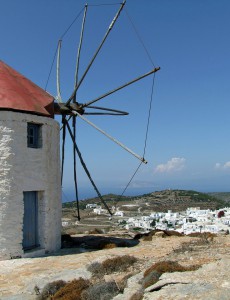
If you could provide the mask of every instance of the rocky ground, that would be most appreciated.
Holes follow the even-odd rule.
[[[109,249],[94,250],[90,247],[89,236],[85,243],[82,236],[79,240],[79,246],[77,247],[63,249],[54,255],[38,258],[9,260],[0,262],[0,299],[18,299],[36,299],[39,291],[48,283],[60,279],[68,281],[81,277],[86,279],[90,279],[92,275],[86,267],[96,261],[102,261],[112,257],[128,255],[138,258],[138,262],[133,269],[127,269],[126,272],[119,272],[107,275],[103,279],[108,281],[112,279],[117,281],[129,273],[129,278],[123,292],[113,298],[117,300],[162,299],[206,299],[221,300],[230,299],[230,274],[229,270],[230,264],[230,235],[219,236],[212,239],[181,236],[163,236],[160,234],[155,235],[150,238],[141,238],[138,240],[129,239],[130,243],[124,242],[120,237],[116,239],[116,233],[113,233],[113,239],[111,243],[123,242],[123,247],[117,247]],[[156,262],[169,260],[177,262],[183,266],[195,266],[199,267],[196,271],[163,273],[156,283],[146,288],[141,284],[144,271]],[[91,237],[91,244],[102,239],[100,234],[96,239],[94,234],[94,241]]]

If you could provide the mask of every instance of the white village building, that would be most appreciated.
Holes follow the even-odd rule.
[[[128,230],[137,227],[147,231],[155,228],[162,230],[175,230],[185,234],[209,232],[217,234],[229,232],[230,228],[230,208],[221,209],[221,211],[224,211],[224,216],[218,217],[219,210],[213,211],[209,209],[205,210],[202,210],[198,207],[195,208],[189,208],[184,212],[173,212],[169,210],[167,213],[159,212],[153,212],[149,215],[151,216],[133,217],[127,219],[125,228]],[[154,220],[156,222],[151,222]]]
[[[102,208],[101,206],[97,206],[97,208],[95,208],[94,207],[93,212],[98,215],[105,214],[107,213],[107,210]]]
[[[18,257],[32,257],[57,250],[61,245],[61,191],[60,168],[59,137],[59,124],[54,119],[54,101],[53,97],[0,60],[0,260]]]
[[[96,204],[87,204],[86,206],[86,210],[87,209],[97,208],[98,205]]]

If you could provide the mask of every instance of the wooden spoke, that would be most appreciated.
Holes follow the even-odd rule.
[[[81,105],[80,107],[83,108],[89,106],[89,105],[94,103],[114,93],[134,83],[160,70],[159,66],[158,68],[155,68],[151,71],[132,80],[127,83],[124,84],[102,95],[97,98],[86,103]]]
[[[58,48],[57,63],[57,96],[56,98],[59,103],[62,103],[61,91],[60,88],[60,57],[61,45],[62,41],[60,39],[58,43]]]
[[[111,23],[102,41],[96,51],[90,62],[85,71],[83,75],[77,84],[72,94],[66,103],[67,107],[69,105],[75,95],[77,91],[84,79],[92,65],[97,56],[110,33],[120,14],[126,2],[125,0],[121,3],[121,5],[117,13]]]

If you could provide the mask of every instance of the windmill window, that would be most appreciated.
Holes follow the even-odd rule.
[[[27,146],[30,148],[41,148],[42,146],[42,129],[41,131],[42,126],[39,124],[31,123],[27,123]]]

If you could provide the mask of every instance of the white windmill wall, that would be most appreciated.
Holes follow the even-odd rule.
[[[39,252],[51,252],[60,248],[61,242],[61,195],[60,172],[59,133],[59,124],[52,118],[38,116],[30,114],[8,111],[0,111],[0,259],[7,259],[16,257],[31,256],[35,256]],[[34,249],[29,252],[25,252],[22,248],[23,234],[23,219],[24,211],[23,192],[28,191],[37,191],[38,199],[38,229],[39,249]],[[27,122],[33,122],[38,124],[42,124],[42,147],[36,149],[27,147]]]

